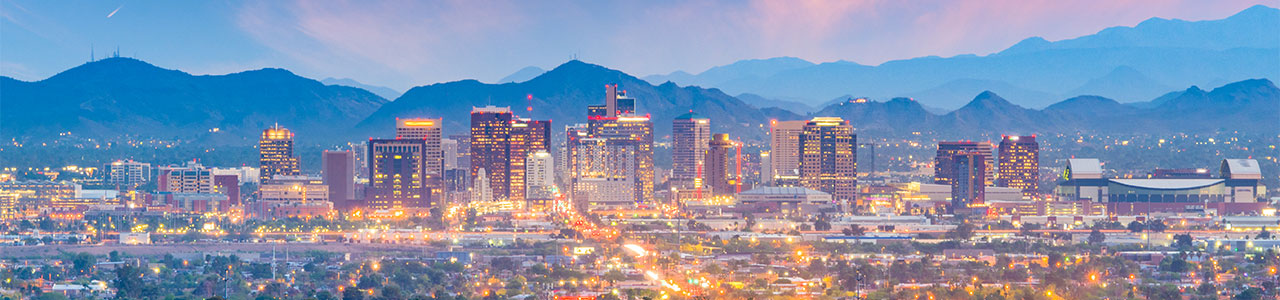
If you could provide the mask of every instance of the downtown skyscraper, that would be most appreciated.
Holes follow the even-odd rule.
[[[370,139],[368,143],[368,167],[370,175],[369,185],[366,191],[369,208],[403,210],[419,213],[431,208],[440,206],[443,202],[443,161],[441,145],[442,125],[441,119],[397,119],[395,139]]]
[[[952,155],[952,174],[954,174],[954,182],[951,186],[952,204],[952,212],[969,212],[985,205],[985,179],[987,172],[987,162],[990,156],[980,151],[962,151]]]
[[[323,174],[322,172],[323,183],[328,186],[329,200],[337,207],[341,209],[348,209],[354,207],[355,193],[355,177],[356,171],[355,153],[352,151],[343,151],[325,150],[322,154]]]
[[[771,120],[770,125],[770,151],[769,155],[770,165],[765,167],[770,168],[771,178],[764,178],[774,186],[794,186],[799,185],[800,145],[800,137],[808,121],[781,121]]]
[[[857,202],[857,142],[852,126],[839,117],[818,117],[812,119],[805,124],[799,138],[799,180],[800,186],[832,194],[834,200],[844,211],[850,211],[855,206],[861,205]]]
[[[654,186],[653,134],[653,124],[648,115],[639,115],[634,112],[635,100],[626,96],[624,91],[618,91],[616,85],[606,85],[606,97],[604,105],[593,105],[588,107],[588,122],[584,128],[580,126],[569,127],[567,131],[566,150],[570,183],[573,187],[575,201],[583,201],[577,198],[585,192],[598,191],[622,192],[630,194],[622,198],[612,196],[610,200],[629,199],[634,203],[642,202],[652,199]],[[630,187],[622,191],[616,191],[616,187],[623,182]],[[594,159],[602,157],[613,158],[604,160]],[[609,189],[602,188],[606,181]],[[609,164],[606,166],[597,166],[598,163]],[[615,204],[619,201],[608,201]],[[625,161],[609,161],[620,159]]]
[[[473,181],[485,180],[493,200],[507,199],[510,193],[510,176],[509,167],[510,153],[509,140],[512,129],[513,115],[509,107],[501,107],[487,106],[473,108],[470,119],[470,134],[471,177]]]
[[[300,174],[299,161],[298,157],[293,155],[294,145],[294,135],[291,131],[276,124],[274,126],[263,131],[260,141],[259,147],[260,161],[260,168],[259,185],[265,184],[276,175],[283,175],[292,176]]]
[[[939,142],[934,162],[934,167],[935,171],[934,180],[936,184],[951,185],[955,183],[957,176],[953,156],[967,152],[978,152],[985,155],[986,159],[984,168],[985,172],[983,175],[985,187],[994,185],[994,164],[991,144],[984,142],[962,141],[954,142]]]
[[[434,202],[442,201],[444,193],[443,185],[444,169],[444,150],[442,145],[443,135],[443,124],[442,119],[410,118],[408,119],[397,119],[396,139],[420,141],[423,145],[422,174],[424,182]]]
[[[690,112],[676,117],[673,121],[672,132],[673,148],[672,152],[673,170],[671,181],[674,186],[697,188],[693,186],[703,174],[704,162],[711,138],[710,119],[692,112]]]
[[[425,181],[425,165],[424,160],[426,156],[425,145],[421,140],[397,139],[370,139],[369,144],[369,156],[368,160],[370,172],[369,186],[366,191],[369,209],[423,209],[432,207],[430,190]]]
[[[1004,136],[998,147],[998,169],[996,182],[997,186],[1021,189],[1025,197],[1035,197],[1038,193],[1039,171],[1039,145],[1034,134],[1030,136]]]
[[[550,120],[534,120],[516,117],[508,107],[499,107],[488,106],[473,108],[471,115],[470,156],[472,180],[487,180],[488,194],[493,201],[513,201],[522,207],[527,198],[526,165],[529,156],[540,151],[547,151],[551,143]],[[485,176],[480,176],[482,168]]]
[[[510,194],[508,198],[513,201],[523,201],[527,200],[528,172],[526,163],[529,157],[540,151],[546,151],[551,143],[550,120],[532,120],[525,118],[516,118],[511,125],[511,133],[508,139],[509,169],[510,176],[509,187]]]
[[[708,144],[708,150],[705,156],[704,176],[706,185],[711,187],[712,195],[732,195],[741,192],[742,178],[741,174],[742,168],[741,143],[730,139],[729,134],[715,134]]]

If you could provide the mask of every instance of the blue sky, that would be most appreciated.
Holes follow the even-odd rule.
[[[342,77],[403,90],[413,86],[469,78],[492,82],[525,66],[553,67],[575,55],[588,62],[600,64],[639,76],[682,70],[694,73],[742,59],[793,56],[816,62],[845,60],[868,64],[929,55],[990,54],[1033,35],[1056,41],[1089,34],[1110,26],[1131,26],[1151,17],[1199,20],[1224,18],[1257,3],[1277,7],[1277,0],[1206,1],[1186,0],[1149,1],[1115,0],[1054,1],[1036,0],[944,1],[468,1],[117,1],[0,1],[0,74],[23,80],[39,80],[88,61],[92,47],[100,59],[119,47],[121,55],[136,57],[157,65],[198,74],[222,74],[266,67],[282,67],[311,78]]]

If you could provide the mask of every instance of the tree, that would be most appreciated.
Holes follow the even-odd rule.
[[[814,230],[819,231],[827,231],[831,229],[831,224],[827,221],[823,219],[819,219],[815,221],[814,220],[813,226]]]
[[[1233,300],[1255,300],[1262,299],[1262,290],[1258,288],[1251,287],[1242,291],[1238,294],[1232,297]]]
[[[1256,237],[1256,239],[1270,239],[1271,235],[1264,226]]]
[[[1196,288],[1196,292],[1200,295],[1205,296],[1214,296],[1217,292],[1217,288],[1212,282],[1206,281],[1200,285]]]
[[[399,286],[393,285],[388,285],[383,287],[381,291],[382,299],[393,300],[399,300],[404,298],[403,292]]]
[[[1150,220],[1147,225],[1147,229],[1153,232],[1163,232],[1167,229],[1167,225],[1162,221],[1164,220]]]
[[[973,237],[974,235],[975,226],[971,224],[967,223],[961,223],[955,228],[946,232],[946,237],[949,239],[963,240],[967,240]]]
[[[852,224],[847,228],[842,230],[842,233],[847,236],[861,236],[865,235],[866,229],[857,224]]]
[[[1130,222],[1127,227],[1128,230],[1134,233],[1139,233],[1146,229],[1144,224],[1140,222],[1135,220],[1135,221]]]
[[[470,228],[478,225],[478,221],[477,210],[473,208],[468,208],[470,209],[466,210],[465,221],[466,225]]]
[[[126,264],[116,269],[116,278],[113,285],[117,290],[116,295],[116,299],[138,299],[143,297],[144,284],[142,280],[142,272],[137,268],[129,264]]]
[[[53,292],[46,292],[33,299],[40,300],[66,300],[70,298],[62,294]]]
[[[1178,248],[1183,249],[1188,249],[1192,247],[1193,238],[1188,234],[1179,234],[1174,236],[1175,244]]]
[[[364,294],[359,290],[355,288],[348,288],[343,291],[342,296],[342,300],[363,300]]]
[[[1088,237],[1088,243],[1095,245],[1099,245],[1103,243],[1106,239],[1106,235],[1101,232],[1100,229],[1093,229]]]
[[[77,272],[77,274],[87,274],[91,272],[93,267],[96,263],[96,257],[88,253],[82,252],[74,255],[72,260],[73,266],[73,270]]]
[[[1041,229],[1041,225],[1037,223],[1027,223],[1022,225],[1019,231],[1019,235],[1026,236],[1032,236],[1037,234],[1033,231]]]

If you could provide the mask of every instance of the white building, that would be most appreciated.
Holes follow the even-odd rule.
[[[329,186],[323,183],[322,179],[318,177],[276,175],[269,183],[261,186],[259,190],[261,201],[276,202],[300,203],[315,202],[325,202],[330,201],[329,192]]]
[[[148,163],[137,162],[132,160],[118,160],[104,166],[105,182],[111,185],[115,185],[135,187],[151,180],[151,165]]]
[[[551,154],[544,150],[540,150],[530,154],[526,160],[526,199],[551,199],[553,196],[553,191],[555,187],[555,161]]]
[[[199,163],[189,162],[183,166],[167,166],[159,168],[159,179],[158,186],[163,191],[175,193],[216,193],[217,190],[214,184],[212,171]]]

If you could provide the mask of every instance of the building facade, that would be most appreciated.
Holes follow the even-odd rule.
[[[952,212],[967,212],[984,206],[986,186],[985,182],[987,157],[984,153],[976,151],[955,153],[952,158],[954,181],[951,185],[952,207]]]
[[[950,185],[954,184],[956,177],[954,173],[955,167],[952,157],[958,153],[969,152],[979,152],[987,157],[986,168],[987,174],[984,175],[984,185],[989,186],[994,185],[994,171],[995,167],[993,159],[991,144],[983,142],[961,141],[956,142],[939,142],[934,163],[934,183],[939,184]]]
[[[474,108],[471,113],[470,143],[471,173],[472,180],[488,180],[488,185],[495,200],[506,200],[510,195],[510,180],[511,173],[509,169],[510,154],[509,139],[512,131],[513,115],[508,107],[499,107],[487,106]],[[479,169],[485,169],[486,176],[479,176]]]
[[[353,202],[357,199],[355,193],[355,182],[356,170],[355,153],[351,151],[337,151],[327,150],[322,153],[323,171],[323,181],[328,187],[330,201],[334,203],[337,207],[344,209],[354,207]]]
[[[708,142],[709,146],[705,156],[704,172],[705,184],[711,187],[713,194],[718,195],[731,195],[741,192],[741,164],[742,160],[741,153],[741,143],[731,140],[728,134],[715,134],[712,139]]]
[[[1170,213],[1203,213],[1213,215],[1258,214],[1269,205],[1260,186],[1261,172],[1255,159],[1227,159],[1223,161],[1219,178],[1210,178],[1110,179],[1104,177],[1100,162],[1096,159],[1069,159],[1054,195],[1061,201],[1086,201],[1105,204],[1107,213],[1111,215],[1134,215],[1163,212]]]
[[[1039,185],[1039,146],[1034,135],[1029,136],[1004,136],[998,148],[998,172],[996,181],[997,186],[1020,189],[1025,197],[1037,197]]]
[[[151,181],[151,165],[148,163],[137,162],[132,160],[118,160],[104,166],[103,171],[104,175],[104,180],[107,184],[125,188],[133,188]]]
[[[778,186],[795,186],[799,184],[800,144],[800,136],[804,131],[804,127],[807,121],[775,121],[770,121],[770,142],[771,148],[769,153],[771,184]]]
[[[671,182],[674,186],[691,187],[703,174],[704,162],[711,137],[710,119],[706,117],[690,112],[676,117],[673,121],[672,132],[672,152],[673,166]]]
[[[529,207],[533,208],[546,207],[554,197],[554,193],[556,192],[554,159],[550,153],[544,150],[540,150],[529,154],[526,160],[526,198],[529,203]]]
[[[398,139],[370,139],[368,156],[370,179],[366,192],[367,206],[372,209],[427,209],[439,204],[432,202],[431,190],[427,184],[425,167],[426,145],[420,140]]]
[[[861,206],[857,201],[857,185],[856,136],[851,125],[837,117],[818,117],[807,122],[800,137],[799,154],[799,179],[801,186],[831,194],[844,210],[849,211],[855,206]]]
[[[282,175],[291,176],[300,174],[299,159],[294,155],[294,135],[291,131],[276,124],[272,127],[264,130],[260,140],[259,148],[260,156],[260,171],[259,184],[264,184],[276,175]]]

